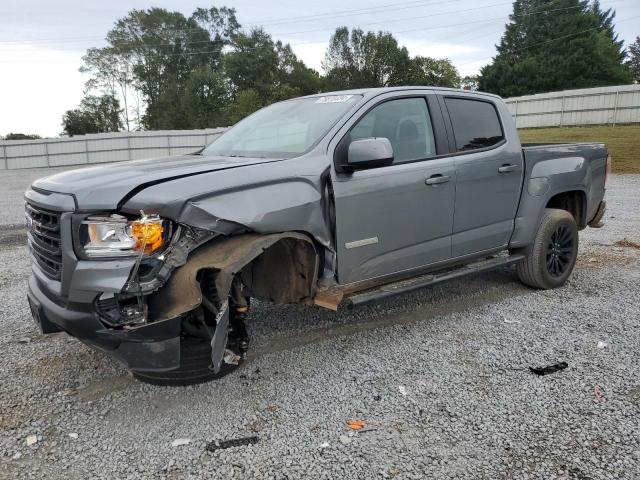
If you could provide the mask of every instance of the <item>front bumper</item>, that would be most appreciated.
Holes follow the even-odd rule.
[[[77,338],[89,346],[109,354],[121,362],[129,369],[139,371],[166,371],[180,367],[180,341],[181,319],[176,318],[137,327],[125,329],[108,328],[99,320],[92,303],[63,302],[61,298],[56,297],[54,289],[47,285],[48,279],[39,278],[34,266],[34,271],[29,280],[28,298],[33,317],[43,333],[63,331]]]
[[[75,208],[75,199],[70,195],[30,189],[25,194],[25,199],[30,205],[52,212],[57,216],[60,234],[58,260],[62,274],[55,277],[45,274],[38,262],[32,262],[32,274],[29,280],[28,299],[33,316],[44,334],[64,331],[92,347],[110,354],[131,369],[141,371],[165,371],[180,367],[180,344],[181,318],[176,318],[131,328],[112,328],[101,322],[95,308],[94,301],[104,294],[115,294],[120,293],[136,261],[124,258],[107,261],[83,261],[78,259],[74,252],[71,234]]]

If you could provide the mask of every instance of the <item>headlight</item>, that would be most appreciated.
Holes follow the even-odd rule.
[[[79,238],[83,253],[88,257],[117,257],[138,255],[142,253],[151,254],[161,249],[164,245],[165,235],[165,222],[157,216],[143,215],[140,219],[131,221],[120,215],[114,214],[106,217],[96,216],[87,217],[81,224]]]

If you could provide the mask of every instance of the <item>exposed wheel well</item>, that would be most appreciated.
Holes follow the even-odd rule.
[[[553,196],[547,203],[546,208],[552,208],[565,210],[572,214],[579,229],[584,229],[586,226],[586,197],[584,192],[577,190],[559,193]]]
[[[223,238],[217,238],[196,249],[185,264],[173,272],[166,284],[149,298],[149,311],[154,320],[172,318],[197,308],[202,302],[203,293],[199,279],[199,271],[212,269],[215,273],[210,280],[216,284],[212,286],[219,295],[225,295],[229,292],[234,275],[240,274],[243,281],[254,297],[275,303],[310,303],[314,297],[320,261],[313,240],[307,235],[296,232],[260,235],[252,233]]]
[[[256,298],[276,303],[295,303],[310,301],[313,297],[318,273],[319,259],[313,244],[303,240],[291,237],[282,239],[265,249],[262,253],[243,268],[241,274],[242,280]]]

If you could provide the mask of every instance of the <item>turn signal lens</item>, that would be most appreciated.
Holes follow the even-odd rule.
[[[130,226],[132,237],[136,240],[135,250],[140,251],[144,250],[145,253],[153,253],[162,247],[164,243],[164,238],[163,234],[164,230],[161,219],[151,217],[131,222]]]

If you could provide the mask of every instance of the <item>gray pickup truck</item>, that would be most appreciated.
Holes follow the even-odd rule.
[[[251,298],[278,303],[305,303],[335,310],[380,300],[457,277],[514,264],[521,282],[543,290],[563,285],[574,267],[578,249],[578,230],[603,225],[605,184],[611,161],[603,144],[521,145],[512,117],[501,99],[493,95],[440,88],[408,87],[344,91],[310,96],[273,104],[244,119],[201,151],[190,155],[120,163],[65,172],[36,181],[25,193],[28,236],[32,265],[28,296],[32,314],[44,334],[63,331],[119,359],[142,381],[158,384],[188,384],[212,379],[233,371],[243,360],[249,341],[245,325]]]

